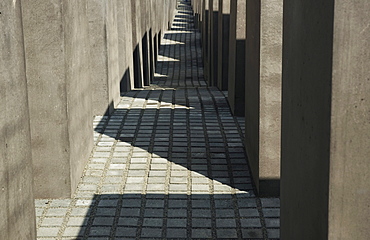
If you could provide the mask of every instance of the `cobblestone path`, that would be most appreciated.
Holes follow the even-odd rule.
[[[172,29],[165,33],[158,59],[155,82],[149,87],[128,92],[122,99],[114,114],[109,117],[96,117],[94,121],[95,133],[95,146],[85,170],[84,175],[73,198],[61,200],[36,200],[38,239],[92,239],[96,240],[115,239],[266,239],[279,238],[279,198],[259,198],[255,196],[246,159],[243,143],[244,118],[236,118],[231,115],[225,96],[215,88],[208,88],[203,78],[203,68],[201,58],[200,33],[194,30],[190,6],[185,2],[179,6]]]

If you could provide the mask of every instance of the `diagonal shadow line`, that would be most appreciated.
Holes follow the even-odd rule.
[[[132,238],[139,239],[145,237],[162,239],[167,238],[181,239],[181,232],[184,239],[197,238],[214,238],[221,237],[251,239],[263,239],[266,233],[260,213],[256,210],[257,206],[243,144],[227,145],[227,137],[219,135],[216,141],[208,140],[206,119],[218,119],[219,126],[223,126],[219,116],[231,116],[226,99],[219,96],[206,97],[199,92],[206,93],[211,91],[207,88],[197,90],[197,96],[189,96],[186,89],[131,91],[122,96],[146,102],[146,106],[162,104],[168,106],[180,106],[180,108],[151,109],[135,108],[120,108],[115,110],[112,115],[98,125],[95,131],[116,140],[146,151],[152,156],[161,157],[210,179],[240,190],[241,192],[233,195],[220,193],[217,198],[214,194],[157,194],[153,193],[139,194],[111,194],[95,195],[85,215],[85,228],[81,228],[78,239],[87,239],[91,237]],[[123,116],[120,129],[116,134],[108,129],[110,120],[118,116]],[[197,124],[178,131],[176,126],[190,125],[189,120],[193,114],[202,116]],[[148,116],[155,120],[151,131],[147,129],[140,134],[140,124],[147,121]],[[215,225],[214,219],[218,219],[225,224],[235,224],[235,231]],[[133,133],[124,128],[127,121],[136,129]],[[186,120],[175,121],[174,115],[184,116]],[[202,169],[205,163],[211,169],[206,170]],[[196,103],[189,101],[197,98],[201,103]],[[157,146],[155,140],[157,136],[161,144]],[[236,133],[234,138],[241,138],[240,133]],[[170,121],[160,121],[161,117],[167,120],[170,116]],[[179,91],[181,98],[175,97]],[[163,133],[157,134],[158,128]],[[218,169],[213,166],[223,166]],[[159,69],[156,73],[163,73]],[[202,127],[206,131],[199,131]],[[167,91],[172,93],[166,96]],[[183,140],[187,139],[185,146]],[[191,152],[195,147],[197,151]]]

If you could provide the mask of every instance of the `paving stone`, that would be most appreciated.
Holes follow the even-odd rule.
[[[79,227],[67,227],[64,232],[63,235],[64,236],[76,237],[80,237],[84,235],[85,231],[85,227],[81,227],[77,226]]]
[[[135,227],[117,227],[116,232],[116,236],[121,237],[121,236],[128,237],[134,237],[136,236],[137,228]]]
[[[204,229],[192,229],[192,238],[212,238],[212,233],[211,229],[206,229],[202,228]]]
[[[217,238],[220,239],[231,239],[238,238],[236,229],[217,229]]]
[[[280,238],[280,230],[278,229],[267,229],[267,234],[269,238],[273,238],[277,239]]]
[[[179,228],[183,227],[183,228],[187,227],[187,219],[181,218],[168,218],[167,221],[167,227],[181,227]]]
[[[244,228],[254,228],[261,227],[261,222],[259,218],[247,218],[243,219],[240,219],[241,225]]]
[[[166,237],[169,238],[177,238],[175,239],[182,238],[187,238],[187,229],[185,228],[168,228],[166,233]]]
[[[159,238],[162,236],[162,229],[160,228],[142,228],[141,237]]]

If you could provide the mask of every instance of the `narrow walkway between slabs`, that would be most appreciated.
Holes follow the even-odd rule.
[[[156,239],[270,239],[279,237],[279,198],[263,199],[256,197],[247,163],[243,141],[244,118],[236,118],[231,115],[225,95],[214,87],[208,87],[204,80],[201,53],[200,34],[194,27],[190,3],[184,1],[180,4],[171,30],[165,33],[159,54],[154,83],[149,87],[128,92],[122,98],[118,107],[110,117],[96,117],[94,121],[95,133],[95,146],[85,170],[84,175],[73,198],[61,200],[36,200],[38,239]]]

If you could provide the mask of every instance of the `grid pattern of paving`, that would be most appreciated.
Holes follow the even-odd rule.
[[[187,19],[185,24],[179,24],[165,35],[159,58],[156,82],[149,88],[132,91],[123,96],[114,114],[109,117],[96,117],[94,121],[95,133],[95,146],[85,170],[84,175],[73,198],[61,200],[36,200],[38,239],[149,239],[270,239],[279,237],[279,199],[262,199],[255,196],[245,155],[243,140],[244,119],[232,117],[224,94],[215,88],[208,88],[203,79],[199,33],[191,29],[191,10],[188,4],[183,2],[176,16],[181,19]],[[170,61],[168,53],[172,51],[172,58],[178,61]]]

